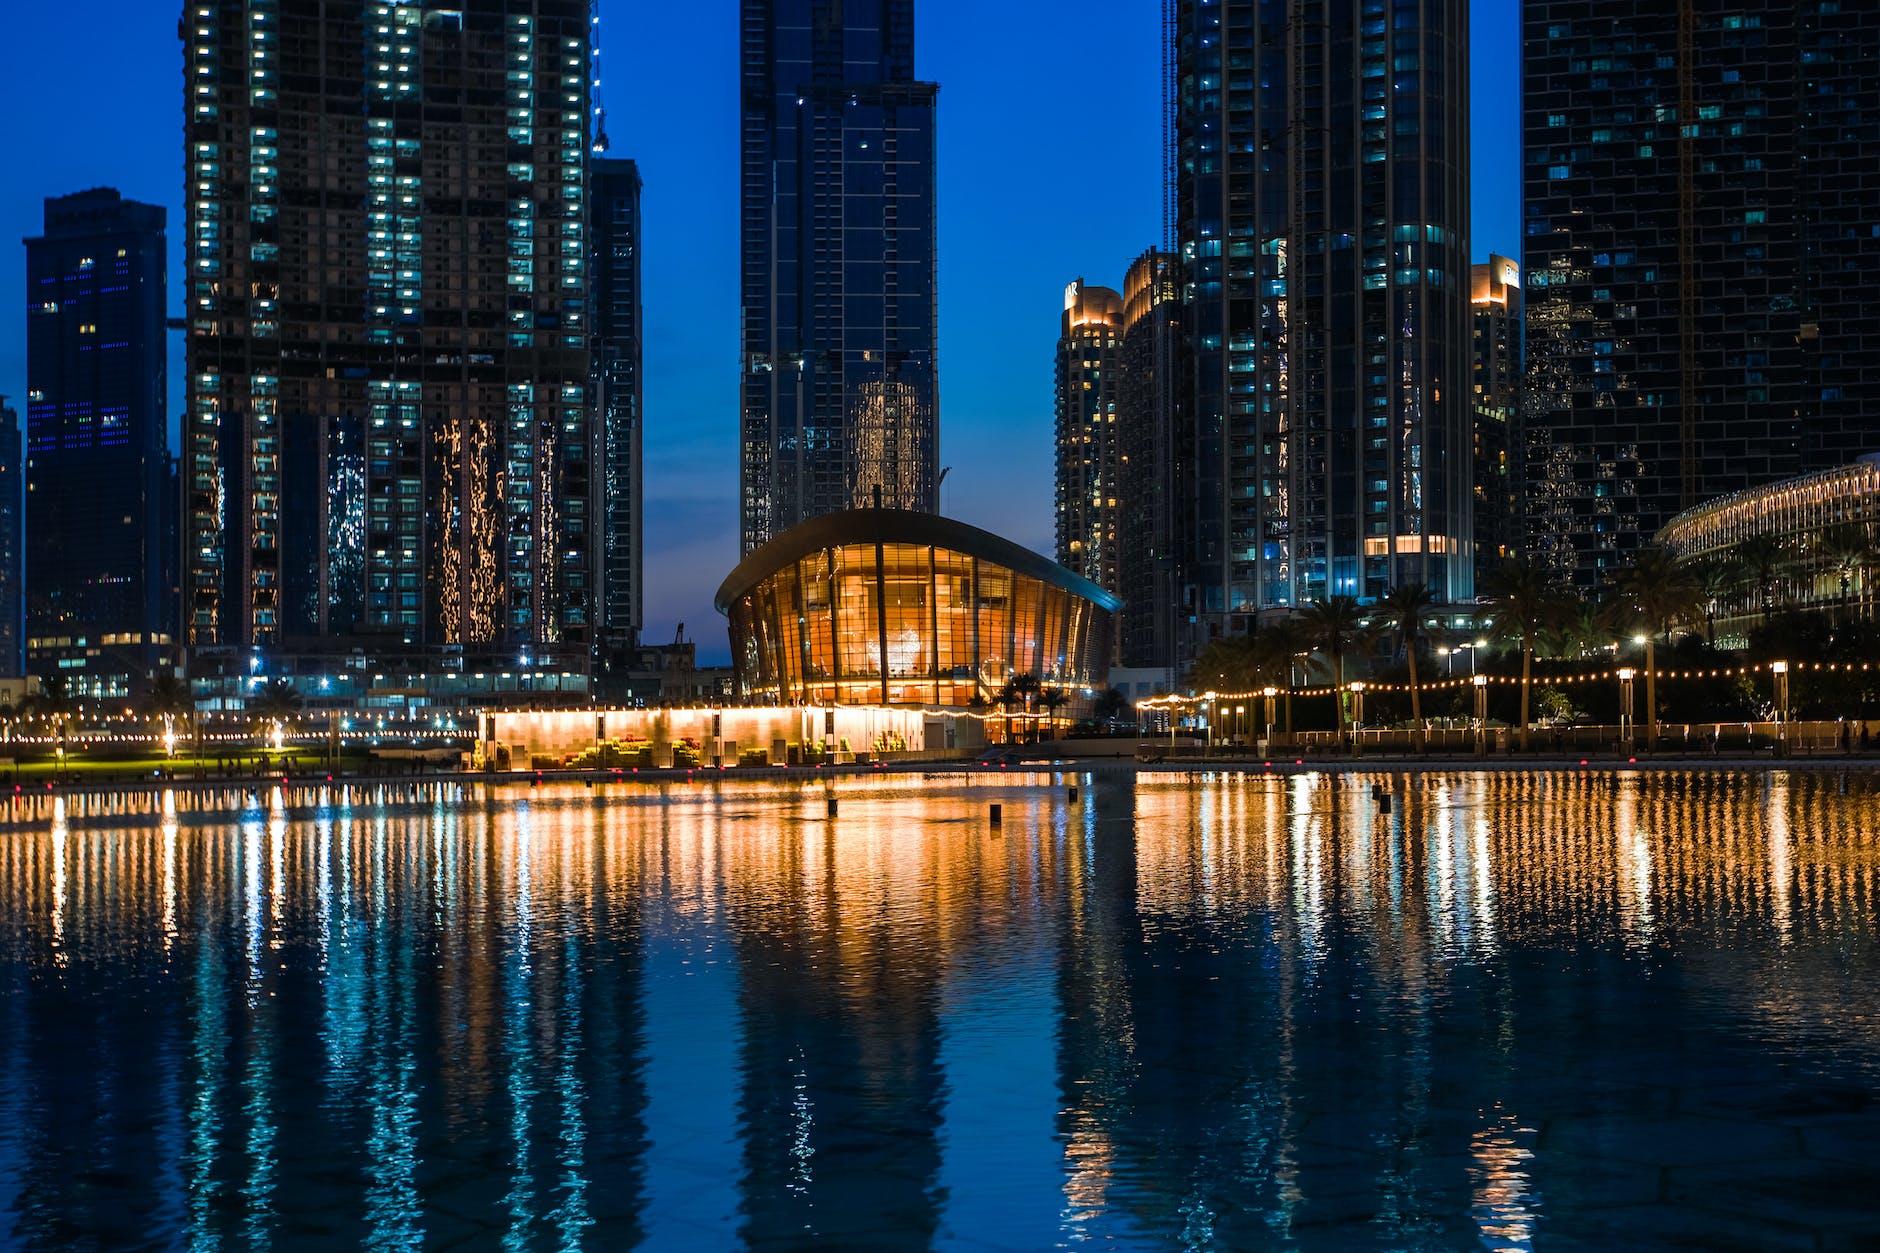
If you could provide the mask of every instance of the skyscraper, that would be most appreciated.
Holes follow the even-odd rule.
[[[1469,400],[1469,191],[1467,4],[1462,0],[1299,0],[1287,5],[1178,0],[1172,11],[1175,82],[1175,223],[1186,271],[1195,454],[1195,497],[1183,592],[1196,643],[1245,628],[1257,611],[1339,594],[1373,599],[1394,585],[1420,580],[1453,602],[1473,596],[1472,423]]]
[[[1530,544],[1538,556],[1583,587],[1593,586],[1680,510],[1724,494],[1834,466],[1880,446],[1880,362],[1870,350],[1880,327],[1871,296],[1872,276],[1880,271],[1880,183],[1871,174],[1880,131],[1880,9],[1871,4],[1753,1],[1724,8],[1649,0],[1531,0],[1523,6],[1524,268],[1528,285],[1526,438]]]
[[[601,611],[597,639],[604,668],[624,664],[643,626],[643,462],[641,177],[633,160],[597,157],[591,164],[591,208],[593,239],[594,374],[602,447],[602,516]]]
[[[741,8],[743,369],[741,391],[741,545],[745,553],[806,518],[880,500],[890,507],[933,510],[937,484],[935,85],[914,80],[914,0],[847,3],[842,0],[743,0]]]
[[[24,510],[22,479],[24,444],[17,413],[0,395],[0,679],[18,679],[24,674],[23,520]]]
[[[1121,447],[1118,436],[1118,407],[1123,299],[1110,288],[1089,287],[1080,279],[1066,288],[1061,337],[1057,345],[1055,421],[1056,475],[1056,553],[1059,564],[1111,591],[1118,583],[1118,514]]]
[[[192,0],[181,25],[187,64],[189,406],[184,423],[187,639],[200,649],[403,650],[452,664],[588,669],[601,558],[599,439],[590,415],[590,258],[585,177],[590,89],[589,7],[585,0],[466,0],[446,6],[403,0]]]
[[[121,697],[142,684],[171,655],[175,604],[176,532],[166,414],[166,276],[165,209],[124,199],[116,190],[97,189],[45,201],[43,234],[27,240],[28,376],[25,546],[28,670],[64,676],[75,694]]]
[[[1117,591],[1125,602],[1118,615],[1119,659],[1123,667],[1174,669],[1186,614],[1179,594],[1187,514],[1193,494],[1183,489],[1192,464],[1184,415],[1185,344],[1181,315],[1181,266],[1177,254],[1152,248],[1133,261],[1125,277],[1118,396],[1119,487]]]
[[[1472,266],[1474,450],[1475,541],[1478,563],[1484,565],[1517,555],[1520,548],[1516,511],[1520,485],[1518,429],[1521,389],[1523,298],[1519,266],[1510,259],[1492,253],[1488,262]]]

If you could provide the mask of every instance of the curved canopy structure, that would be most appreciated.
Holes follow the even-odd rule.
[[[1061,689],[1074,700],[1106,683],[1113,612],[1123,603],[1114,594],[1023,547],[985,531],[935,515],[896,509],[861,509],[826,515],[803,523],[755,550],[723,583],[715,602],[729,620],[733,654],[743,694],[788,703],[864,703],[963,706],[994,699],[998,690],[1016,676],[1031,675],[1046,689]]]

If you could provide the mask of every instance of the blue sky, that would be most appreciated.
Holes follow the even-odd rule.
[[[1162,213],[1159,0],[1091,0],[1075,5],[983,0],[924,0],[919,16],[918,72],[940,84],[941,464],[949,466],[943,511],[1048,553],[1051,548],[1051,388],[1062,288],[1075,277],[1114,287],[1130,259],[1159,238]],[[614,154],[638,159],[645,179],[648,640],[669,640],[680,621],[708,658],[725,654],[723,626],[709,598],[736,560],[736,426],[738,358],[736,5],[730,0],[674,5],[652,0],[605,0],[602,8],[603,90]],[[11,154],[0,204],[0,234],[14,241],[39,232],[42,197],[103,184],[171,208],[172,276],[181,269],[181,56],[175,30],[181,4],[155,0],[98,0],[82,5],[18,5],[10,62],[0,84]],[[1518,0],[1472,0],[1475,191],[1474,254],[1518,254]],[[23,250],[15,241],[0,250],[0,310],[0,390],[20,406],[25,388]],[[179,278],[172,277],[171,308],[181,308]],[[171,385],[180,403],[180,352]]]

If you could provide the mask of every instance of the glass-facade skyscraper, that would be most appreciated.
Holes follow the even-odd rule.
[[[746,553],[802,520],[879,500],[887,506],[931,511],[936,500],[938,440],[934,85],[914,79],[914,0],[743,0],[741,7],[742,125],[742,218],[741,547]]]
[[[18,679],[24,674],[23,520],[24,510],[22,475],[24,464],[24,443],[18,413],[0,395],[0,679]]]
[[[1175,87],[1175,226],[1185,268],[1195,464],[1193,520],[1182,593],[1195,647],[1214,635],[1245,630],[1255,613],[1341,593],[1369,600],[1402,583],[1424,581],[1450,602],[1473,597],[1472,418],[1470,403],[1468,41],[1466,0],[1297,0],[1290,4],[1176,0],[1171,13]]]
[[[1523,6],[1524,269],[1527,286],[1527,529],[1534,553],[1583,589],[1595,586],[1676,513],[1725,494],[1836,466],[1880,447],[1880,361],[1870,349],[1880,331],[1871,288],[1880,268],[1880,180],[1872,175],[1880,127],[1880,6],[1759,0],[1723,7],[1644,0],[1528,0]]]
[[[1518,263],[1493,253],[1488,262],[1472,266],[1473,376],[1471,389],[1475,416],[1475,530],[1478,565],[1492,563],[1516,556],[1522,547],[1517,522],[1521,480],[1519,443],[1515,436],[1520,428],[1523,308],[1523,294]]]
[[[1184,488],[1192,471],[1191,430],[1185,422],[1185,338],[1182,332],[1181,265],[1176,253],[1150,248],[1131,263],[1124,281],[1117,424],[1119,448],[1118,585],[1124,604],[1119,613],[1119,660],[1124,667],[1175,669],[1185,616],[1179,594],[1188,510],[1194,506],[1193,493]]]
[[[591,15],[586,0],[192,0],[184,15],[188,216],[188,411],[184,416],[185,632],[196,649],[400,650],[472,666],[589,668],[601,552],[599,441],[590,405],[591,263],[587,216]]]
[[[166,213],[162,207],[126,200],[114,189],[95,189],[45,201],[43,234],[26,241],[28,387],[25,543],[28,671],[64,677],[73,694],[119,698],[140,687],[165,661],[173,663],[176,533],[166,412]]]
[[[593,234],[594,392],[600,421],[603,549],[597,642],[602,668],[617,669],[637,642],[644,618],[643,451],[643,342],[641,177],[633,160],[599,157],[591,162],[591,226]]]
[[[1087,286],[1081,279],[1067,287],[1056,358],[1055,473],[1056,546],[1058,563],[1108,591],[1118,585],[1118,517],[1122,450],[1117,430],[1123,305],[1121,296],[1110,288]]]

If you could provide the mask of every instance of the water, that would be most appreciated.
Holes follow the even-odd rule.
[[[0,830],[0,1247],[15,1249],[1578,1249],[1880,1248],[1880,796],[1866,775],[1471,775],[1400,779],[1393,813],[1380,815],[1365,779],[1143,776],[1116,773],[843,780],[833,821],[821,786],[694,784],[656,790],[367,791],[11,803],[15,827]]]

